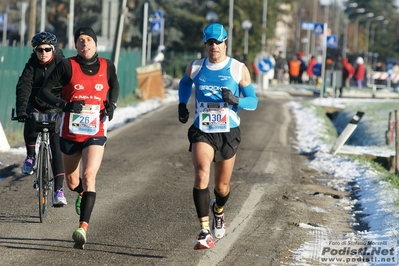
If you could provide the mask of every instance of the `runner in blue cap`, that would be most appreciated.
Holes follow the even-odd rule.
[[[226,55],[227,47],[227,33],[222,24],[215,23],[206,26],[203,32],[204,46],[208,56],[202,59],[194,61],[187,66],[186,71],[179,84],[179,97],[178,114],[180,123],[186,123],[190,117],[187,107],[192,91],[192,85],[195,84],[195,109],[194,122],[188,131],[189,147],[195,171],[193,194],[194,203],[201,228],[198,236],[194,244],[194,249],[209,249],[215,246],[212,235],[218,239],[222,238],[226,231],[226,223],[224,211],[224,207],[230,195],[230,181],[235,161],[237,149],[241,141],[240,128],[240,118],[238,114],[238,109],[253,111],[257,106],[258,102],[248,68],[242,63]],[[214,190],[215,199],[210,199],[209,183],[212,163],[215,165]],[[210,225],[209,211],[211,212],[212,221]]]

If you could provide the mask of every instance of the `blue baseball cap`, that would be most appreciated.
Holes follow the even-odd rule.
[[[214,23],[205,27],[203,31],[203,37],[204,43],[210,39],[215,39],[218,41],[222,42],[226,40],[227,38],[227,33],[222,24]]]

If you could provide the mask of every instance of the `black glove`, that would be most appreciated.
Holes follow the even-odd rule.
[[[179,120],[180,122],[185,124],[188,121],[189,117],[189,112],[187,108],[185,103],[179,103],[178,108],[178,112]]]
[[[17,118],[18,122],[23,123],[27,120],[27,114],[24,112],[19,113],[17,114]]]
[[[83,106],[85,103],[84,99],[79,101],[65,102],[64,103],[62,109],[64,112],[79,113],[82,111]]]
[[[108,116],[108,120],[111,121],[113,118],[114,110],[115,110],[117,105],[116,104],[115,102],[109,102],[108,100],[103,104],[105,104],[106,114]]]
[[[224,101],[232,105],[237,106],[239,101],[238,97],[234,96],[232,92],[226,88],[222,88],[222,97],[223,101]]]

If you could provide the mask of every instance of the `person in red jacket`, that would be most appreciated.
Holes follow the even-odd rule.
[[[317,61],[315,57],[313,55],[309,61],[306,72],[307,72],[307,74],[309,78],[309,79],[308,83],[311,84],[315,84],[313,69],[314,65],[318,64],[317,63]]]
[[[366,70],[364,65],[364,61],[362,57],[358,57],[356,61],[357,66],[356,67],[354,77],[357,83],[357,87],[360,89],[362,89],[362,84],[365,77],[365,74]]]
[[[253,77],[254,81],[257,81],[257,76],[260,72],[260,71],[257,67],[255,63],[255,61],[253,61],[251,65],[253,72]]]
[[[350,81],[353,76],[355,72],[355,68],[353,66],[348,60],[347,58],[343,58],[342,60],[343,64],[343,76],[344,86],[347,88],[351,87],[350,86]]]

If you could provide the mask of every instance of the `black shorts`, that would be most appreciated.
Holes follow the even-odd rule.
[[[85,148],[92,145],[97,145],[104,146],[107,140],[107,137],[103,136],[104,137],[93,137],[88,139],[84,142],[77,142],[65,139],[61,137],[59,141],[61,150],[64,154],[71,155],[77,152],[77,151],[81,151]]]
[[[192,148],[192,144],[198,142],[203,142],[207,143],[213,147],[214,151],[214,157],[213,161],[217,162],[229,159],[233,157],[236,153],[239,145],[241,141],[241,136],[239,127],[233,128],[230,129],[230,132],[216,133],[206,133],[192,125],[188,130],[188,137],[190,144],[189,151],[191,152]]]

